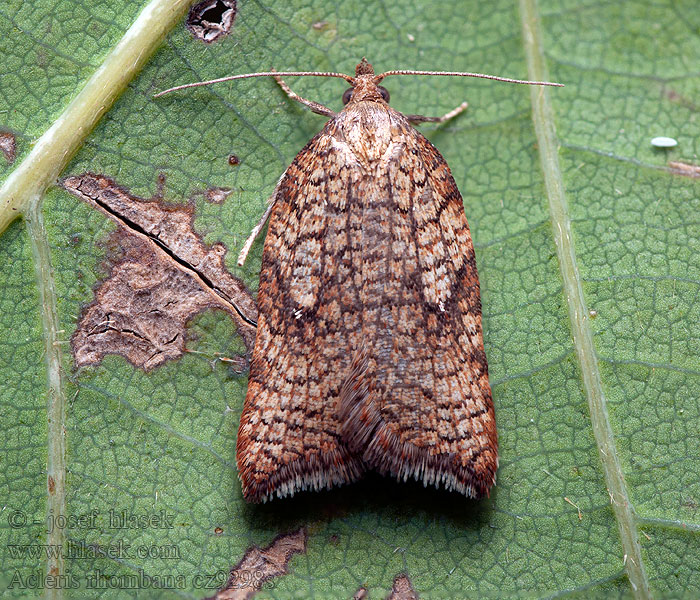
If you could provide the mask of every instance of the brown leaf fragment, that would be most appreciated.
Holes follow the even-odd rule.
[[[106,268],[109,276],[96,287],[94,301],[83,310],[71,342],[75,363],[79,366],[99,364],[106,354],[121,354],[134,365],[145,370],[153,369],[168,360],[179,358],[185,350],[187,322],[198,313],[211,307],[225,310],[233,319],[249,351],[254,341],[257,312],[254,300],[241,281],[229,273],[223,261],[227,250],[223,244],[205,245],[193,229],[194,204],[170,205],[157,198],[149,201],[134,196],[107,177],[87,173],[63,180],[63,188],[103,213],[120,226],[109,239],[110,254]]]
[[[391,593],[387,596],[387,600],[418,600],[418,596],[413,589],[412,584],[409,578],[406,574],[400,574],[395,577],[393,584]]]
[[[670,168],[672,173],[688,177],[695,178],[700,178],[700,165],[691,164],[683,162],[677,161],[669,161],[668,164]]]
[[[254,597],[264,584],[273,578],[288,574],[288,564],[294,554],[302,554],[306,552],[306,531],[302,528],[294,532],[280,535],[268,546],[262,549],[256,546],[249,549],[238,564],[232,568],[230,577],[224,587],[207,600],[247,600]]]
[[[107,353],[123,355],[130,363],[147,371],[161,365],[166,361],[180,357],[185,349],[185,324],[192,317],[206,308],[220,308],[219,304],[195,281],[153,250],[148,242],[118,229],[110,238],[111,245],[122,247],[123,253],[114,263],[108,277],[95,291],[95,300],[83,312],[71,341],[75,362],[78,367],[99,364]]]
[[[6,132],[0,132],[0,150],[3,154],[8,164],[12,164],[16,157],[16,137],[12,133],[4,131]]]
[[[365,600],[369,597],[367,589],[363,586],[361,586],[356,592],[353,596],[352,600]]]

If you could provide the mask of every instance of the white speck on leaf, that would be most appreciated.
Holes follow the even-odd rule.
[[[673,138],[662,136],[654,137],[651,141],[651,145],[658,148],[671,148],[677,146],[678,142]]]

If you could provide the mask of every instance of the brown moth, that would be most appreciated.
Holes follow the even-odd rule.
[[[461,195],[441,153],[410,123],[445,121],[466,109],[466,103],[441,118],[401,114],[389,106],[389,93],[378,84],[388,75],[409,74],[483,76],[471,73],[392,71],[378,75],[364,58],[352,77],[343,74],[306,72],[258,73],[229,77],[222,80],[268,75],[274,76],[288,95],[331,119],[297,156],[278,182],[267,211],[241,251],[240,264],[269,216],[269,226],[264,245],[258,297],[259,314],[248,388],[238,433],[237,462],[245,500],[259,502],[305,490],[321,490],[357,480],[371,469],[404,481],[410,478],[476,498],[487,495],[495,480],[498,463],[497,431],[482,333],[481,303],[474,251]],[[299,97],[279,78],[282,74],[342,77],[353,86],[343,94],[344,109],[336,114],[326,107]],[[482,76],[519,83],[546,83]]]

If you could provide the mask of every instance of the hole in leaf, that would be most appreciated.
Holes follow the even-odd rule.
[[[236,13],[236,0],[203,0],[191,8],[186,21],[186,26],[196,39],[208,44],[213,42],[229,33],[231,29]]]

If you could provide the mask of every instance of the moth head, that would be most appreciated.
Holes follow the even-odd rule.
[[[384,103],[388,104],[390,97],[389,92],[383,87],[378,85],[379,79],[375,74],[372,65],[363,57],[362,61],[356,66],[355,77],[351,80],[352,87],[347,89],[344,93],[342,99],[343,104],[346,105],[351,102],[371,101]]]
[[[361,97],[359,93],[356,93],[356,88],[354,87],[349,88],[343,93],[342,100],[343,104],[346,105],[351,101],[365,101],[370,100],[379,101],[376,97],[376,92],[378,90],[379,95],[384,102],[388,104],[390,97],[388,90],[382,86],[378,86],[375,84],[376,91],[371,90],[372,94],[363,93]]]
[[[355,74],[356,78],[362,75],[375,75],[373,67],[364,56],[359,64],[356,67]]]

